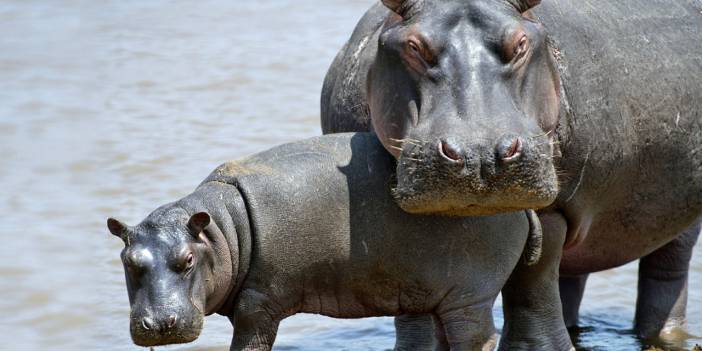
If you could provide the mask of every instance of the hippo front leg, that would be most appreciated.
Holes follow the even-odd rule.
[[[229,317],[234,327],[234,334],[232,343],[230,349],[232,351],[270,351],[276,338],[278,327],[282,317],[275,314],[270,307],[275,305],[269,303],[267,297],[252,290],[244,290],[240,294],[235,306],[234,315]]]
[[[543,227],[543,246],[542,255],[538,263],[531,265],[521,264],[517,266],[502,290],[504,315],[505,320],[499,350],[552,350],[557,351],[574,349],[564,323],[558,285],[559,267],[566,230],[566,221],[562,215],[555,213],[547,213],[540,216]]]
[[[673,337],[676,331],[684,330],[686,326],[686,312],[689,265],[694,247],[702,228],[702,218],[695,223],[674,240],[650,254],[640,259],[639,268],[638,294],[635,319],[635,328],[641,337],[647,338],[659,336],[663,338]]]

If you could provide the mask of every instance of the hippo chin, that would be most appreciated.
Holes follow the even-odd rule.
[[[231,350],[262,351],[271,350],[281,320],[296,313],[305,312],[341,318],[398,316],[397,330],[398,340],[395,351],[433,348],[435,336],[440,350],[493,350],[496,336],[491,309],[500,289],[518,291],[533,284],[543,301],[531,308],[505,309],[505,331],[521,328],[511,317],[526,314],[539,320],[539,327],[560,331],[558,338],[542,339],[532,334],[523,336],[516,347],[502,346],[503,350],[533,350],[538,345],[550,350],[570,350],[572,346],[564,327],[554,276],[559,256],[541,255],[541,247],[550,251],[561,242],[542,239],[540,222],[533,211],[522,211],[487,217],[414,216],[399,209],[389,188],[396,162],[371,133],[329,135],[280,146],[242,160],[221,165],[187,197],[158,208],[136,227],[129,227],[113,219],[107,220],[111,232],[124,240],[123,260],[132,310],[131,329],[135,343],[146,346],[185,342],[197,338],[204,316],[215,312],[228,316],[235,327]],[[415,316],[430,313],[436,322],[429,335],[404,336]]]
[[[686,0],[640,1],[518,0],[382,0],[366,13],[328,71],[322,93],[322,127],[325,133],[372,130],[398,162],[395,196],[404,210],[415,213],[485,214],[524,208],[537,208],[544,223],[544,237],[562,237],[561,290],[567,325],[575,327],[587,275],[640,259],[635,329],[643,337],[651,337],[684,327],[689,261],[701,229],[702,203],[702,67],[702,2]]]

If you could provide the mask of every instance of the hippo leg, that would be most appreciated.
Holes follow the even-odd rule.
[[[635,328],[640,336],[645,338],[659,336],[664,338],[669,337],[674,337],[675,333],[685,329],[686,323],[686,312],[689,264],[691,259],[693,249],[700,233],[702,222],[701,218],[674,240],[659,249],[640,259],[639,266],[638,296],[636,305]]]
[[[438,315],[433,315],[433,319],[435,331],[435,344],[434,351],[450,351],[450,346],[446,337],[445,328]]]
[[[557,351],[574,349],[563,320],[562,308],[559,295],[558,277],[559,264],[562,254],[562,247],[565,240],[566,230],[566,219],[558,213],[545,213],[540,215],[543,228],[543,248],[541,260],[535,265],[518,264],[502,291],[504,315],[503,335],[500,344],[500,350],[552,350]]]
[[[274,315],[270,306],[277,306],[268,301],[263,295],[251,290],[243,290],[237,300],[235,309],[233,315],[229,317],[234,327],[234,334],[233,341],[230,348],[231,351],[269,351],[271,350],[276,337],[279,324],[282,317]]]
[[[442,325],[445,333],[445,338],[448,348],[440,342],[437,346],[437,350],[465,351],[490,351],[495,348],[497,336],[494,326],[494,322],[492,316],[492,308],[494,300],[491,299],[488,303],[477,305],[463,307],[453,308],[440,307],[437,313],[437,319],[440,325]],[[461,302],[461,298],[457,296],[456,302]]]
[[[435,328],[430,314],[414,314],[410,315],[402,315],[395,318],[396,338],[395,351],[432,351],[435,342],[434,339]]]
[[[588,276],[590,276],[587,274],[572,276],[561,276],[559,279],[559,286],[565,324],[567,328],[572,328],[578,326],[579,314],[579,310],[583,296]]]

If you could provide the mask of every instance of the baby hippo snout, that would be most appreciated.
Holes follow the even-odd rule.
[[[155,322],[152,318],[148,317],[142,317],[142,326],[144,330],[163,331],[169,331],[167,330],[172,329],[176,326],[177,318],[177,314],[172,314],[165,319],[158,322]]]

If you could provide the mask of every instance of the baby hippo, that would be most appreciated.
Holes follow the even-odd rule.
[[[525,211],[486,217],[446,217],[411,215],[400,210],[392,196],[395,161],[371,133],[329,135],[279,146],[240,161],[222,164],[187,197],[157,209],[139,224],[131,227],[109,218],[108,229],[126,243],[122,255],[131,309],[130,330],[134,342],[142,347],[194,341],[199,336],[205,315],[216,313],[228,316],[235,327],[231,350],[271,350],[281,319],[303,311],[341,318],[432,314],[435,318],[439,350],[490,350],[496,345],[492,313],[493,302],[522,257],[532,262],[538,254],[540,241]]]

